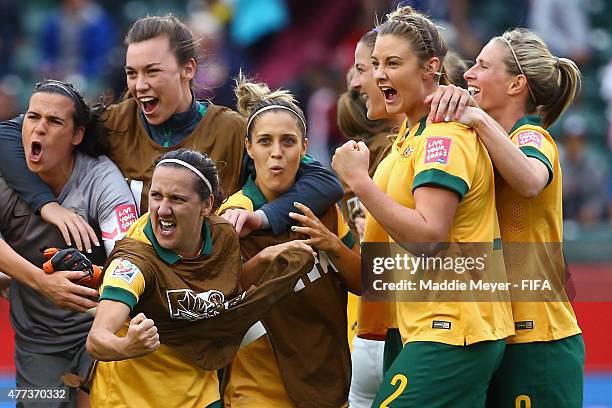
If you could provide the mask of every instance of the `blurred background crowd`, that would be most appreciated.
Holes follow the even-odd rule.
[[[233,80],[240,68],[274,87],[287,87],[297,96],[309,120],[310,154],[327,165],[335,148],[345,141],[336,124],[336,104],[338,97],[346,88],[346,74],[353,61],[354,47],[360,36],[398,4],[397,0],[114,0],[0,0],[0,120],[9,119],[24,111],[33,85],[43,78],[65,79],[77,85],[92,103],[114,101],[125,91],[123,36],[132,22],[145,15],[173,13],[189,24],[200,40],[201,54],[196,82],[197,96],[234,108]],[[594,286],[602,285],[602,273],[611,270],[612,242],[612,23],[612,0],[403,0],[401,4],[408,4],[432,16],[441,27],[450,45],[469,65],[488,39],[516,26],[528,27],[541,35],[555,56],[569,57],[578,64],[584,75],[581,97],[551,130],[560,148],[563,173],[565,235],[566,251],[574,275],[591,281]],[[608,376],[588,378],[585,406],[612,406],[612,351],[609,346],[609,336],[602,336],[612,324],[609,304],[591,302],[575,306],[587,341],[587,371],[603,371]]]

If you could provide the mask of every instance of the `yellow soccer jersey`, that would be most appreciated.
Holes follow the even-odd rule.
[[[295,406],[287,394],[276,360],[273,349],[266,334],[239,350],[231,365],[230,379],[224,393],[224,404],[226,408],[268,407],[273,408],[291,408]]]
[[[388,182],[387,193],[393,200],[408,208],[415,208],[413,191],[422,186],[431,186],[444,188],[456,193],[460,199],[459,205],[446,241],[458,243],[490,243],[493,249],[498,229],[495,208],[493,168],[487,152],[472,129],[455,122],[426,124],[425,117],[410,131],[404,151],[393,168]],[[401,302],[396,303],[398,325],[404,342],[421,341],[433,341],[453,345],[467,345],[482,341],[502,339],[513,334],[512,321],[509,302],[504,302],[500,300],[488,302],[467,301],[459,302],[436,301],[432,302]],[[500,255],[495,273],[504,272]]]
[[[98,362],[92,386],[90,401],[92,408],[102,407],[109,408],[139,406],[137,407],[159,406],[160,401],[165,401],[164,406],[187,407],[206,407],[220,399],[217,374],[213,371],[205,371],[186,360],[179,352],[161,343],[157,350],[143,357],[119,361]],[[100,290],[102,300],[111,300],[126,303],[132,310],[145,290],[146,283],[143,274],[136,266],[126,259],[113,259],[107,268]],[[143,231],[148,218],[148,212],[130,227],[127,236],[150,244]],[[121,338],[127,334],[128,321],[118,334]],[[124,385],[117,387],[114,381]],[[170,373],[173,381],[168,381]],[[149,391],[143,394],[143,388]]]
[[[370,302],[360,299],[358,306],[357,335],[362,338],[374,340],[384,340],[388,329],[397,327],[395,316],[395,305],[391,302]],[[387,191],[387,186],[390,174],[397,160],[404,152],[408,145],[406,139],[408,136],[407,121],[404,120],[396,138],[389,153],[379,164],[376,169],[373,179],[374,183],[383,191]],[[388,236],[386,232],[378,222],[366,211],[364,235],[363,240],[364,243],[373,242],[387,242]]]
[[[554,270],[553,266],[563,262],[560,244],[563,236],[562,211],[562,175],[557,147],[549,133],[541,127],[538,116],[526,116],[517,122],[510,132],[510,138],[518,148],[529,157],[537,159],[544,163],[549,172],[548,184],[537,197],[530,199],[523,198],[518,194],[498,175],[496,179],[496,189],[497,209],[504,248],[508,248],[506,260],[506,266],[509,277],[527,276],[532,277],[537,276],[523,269],[529,267],[536,274]],[[516,335],[509,338],[509,343],[522,343],[557,340],[581,333],[575,314],[569,302],[515,302],[511,303],[515,322]],[[548,279],[562,279],[558,273],[549,273]],[[513,296],[513,300],[526,295],[521,294]]]

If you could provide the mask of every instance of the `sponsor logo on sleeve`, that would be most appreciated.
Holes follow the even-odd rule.
[[[135,205],[131,204],[123,204],[125,205],[120,205],[115,208],[115,212],[119,228],[119,232],[123,234],[127,232],[129,228],[137,219],[137,214]]]
[[[425,153],[425,157],[424,162],[426,164],[440,164],[447,165],[451,147],[452,139],[447,137],[428,137],[426,141]]]
[[[517,136],[518,142],[519,147],[529,145],[535,145],[539,148],[541,147],[542,139],[542,134],[536,131],[532,130],[521,131]]]
[[[111,274],[111,277],[120,279],[124,281],[128,284],[131,284],[134,280],[136,276],[140,272],[139,268],[128,260],[122,258],[116,265]]]

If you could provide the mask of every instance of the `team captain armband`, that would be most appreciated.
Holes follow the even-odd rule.
[[[100,300],[111,300],[124,303],[132,309],[138,301],[140,295],[144,292],[145,286],[145,281],[142,273],[139,268],[130,261],[126,259],[119,258],[113,260],[106,269],[102,286],[100,291],[101,293]]]

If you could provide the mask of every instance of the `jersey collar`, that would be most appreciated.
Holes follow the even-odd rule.
[[[148,216],[146,224],[144,228],[144,234],[151,243],[158,256],[165,262],[171,265],[177,264],[183,257],[170,250],[161,247],[154,234],[151,223],[150,216]],[[209,225],[206,218],[203,223],[201,234],[202,234],[203,244],[202,248],[200,251],[199,255],[210,255],[212,251],[212,243]]]
[[[425,115],[419,120],[417,129],[415,133],[415,136],[420,136],[423,132],[426,126],[427,116],[429,115]]]
[[[537,115],[527,115],[518,120],[514,125],[509,132],[509,134],[510,134],[514,133],[517,129],[524,125],[530,125],[539,126],[541,127],[542,125],[540,117]]]
[[[261,191],[254,182],[253,175],[250,175],[247,181],[242,189],[242,193],[251,200],[253,206],[253,210],[255,211],[262,207],[262,206],[268,202]]]
[[[156,125],[151,124],[147,121],[143,112],[139,110],[140,119],[147,133],[154,142],[164,147],[168,147],[173,146],[179,143],[192,132],[206,113],[208,105],[204,102],[197,101],[192,91],[192,102],[190,108],[185,112],[174,114],[163,123]]]

